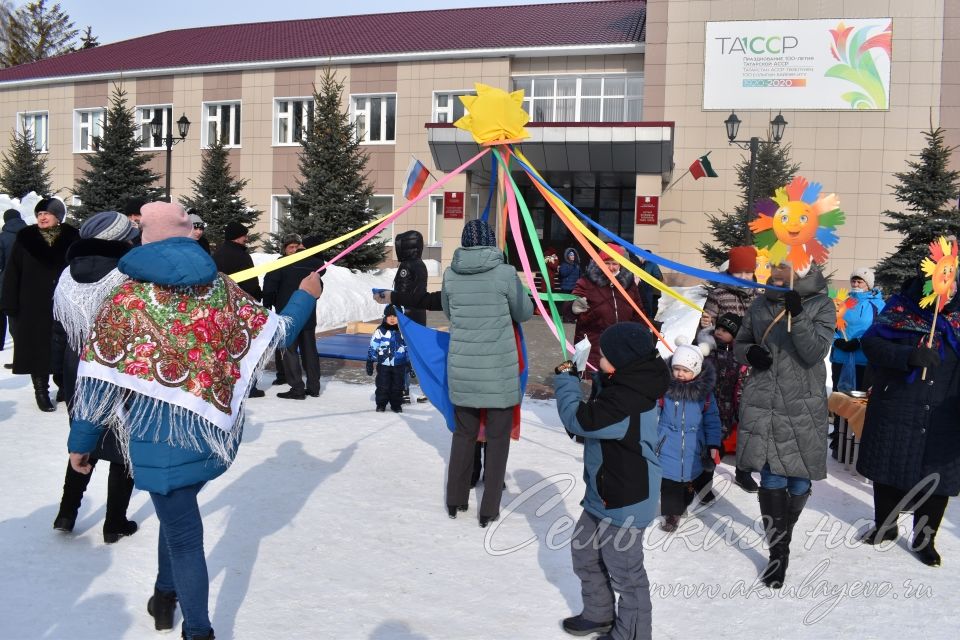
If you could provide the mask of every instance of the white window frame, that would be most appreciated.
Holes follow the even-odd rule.
[[[314,99],[310,96],[300,96],[298,97],[275,97],[273,103],[273,123],[272,146],[300,146],[301,140],[293,140],[293,114],[292,103],[299,102],[312,105],[315,113]],[[301,123],[303,134],[305,137],[309,129],[310,121],[309,110],[305,107],[302,112]],[[284,141],[280,140],[280,123],[281,119],[288,121],[288,140]],[[288,109],[287,113],[280,113],[280,103],[288,102]]]
[[[156,105],[137,105],[136,110],[136,124],[137,126],[135,135],[140,143],[140,151],[155,151],[165,149],[165,144],[162,140],[168,133],[172,133],[172,122],[173,104],[158,104]],[[150,123],[155,116],[155,112],[159,109],[163,109],[161,118],[163,123],[162,128],[161,141],[159,145],[154,146],[154,138],[151,131]],[[145,126],[148,133],[145,140],[143,137],[143,132]],[[144,110],[149,110],[149,115],[144,114]]]
[[[432,111],[431,122],[436,123],[447,123],[451,124],[455,121],[454,117],[454,101],[459,99],[458,96],[465,95],[476,95],[475,89],[462,89],[460,90],[436,90],[432,92]],[[438,97],[445,94],[448,98],[448,103],[446,107],[442,107],[438,106]],[[444,115],[446,119],[441,120],[440,115]]]
[[[279,224],[281,213],[281,201],[285,200],[287,204],[286,208],[289,210],[292,205],[292,197],[288,194],[272,194],[270,202],[270,233],[278,233],[280,228]]]
[[[581,109],[583,99],[600,99],[600,122],[629,122],[626,117],[629,109],[626,91],[626,82],[631,79],[638,79],[645,84],[645,77],[643,73],[604,73],[600,74],[516,74],[511,76],[511,84],[515,91],[516,87],[515,79],[530,79],[532,92],[524,94],[523,107],[530,116],[532,122],[539,122],[534,120],[533,99],[538,97],[531,94],[535,88],[537,80],[544,81],[552,80],[554,85],[552,100],[554,118],[549,122],[556,122],[557,100],[556,81],[561,78],[569,78],[573,75],[576,79],[576,89],[575,96],[567,96],[559,99],[575,99],[575,122],[582,122]],[[623,119],[607,121],[603,120],[604,106],[604,99],[623,99]],[[601,79],[600,96],[582,96],[582,81],[586,79]],[[606,79],[615,80],[624,80],[624,94],[604,96]],[[635,96],[631,95],[631,99],[638,99],[640,103],[641,120],[644,107],[642,85],[640,93]]]
[[[41,153],[47,153],[49,150],[49,111],[45,110],[38,110],[34,111],[25,111],[17,113],[16,127],[17,132],[21,134],[30,132],[32,136],[35,149]],[[42,136],[36,136],[36,124],[38,117],[42,122],[43,129]],[[31,126],[27,126],[28,118],[31,122]]]
[[[443,239],[442,235],[443,213],[443,193],[438,194],[432,194],[429,196],[428,215],[428,230],[426,246],[433,247],[442,247],[442,243]],[[442,223],[438,230],[436,222],[438,218]]]
[[[232,109],[230,133],[228,140],[224,144],[224,148],[241,148],[243,137],[242,115],[243,115],[242,100],[223,100],[219,101],[207,101],[201,103],[201,148],[208,148],[210,144],[209,135],[209,123],[214,120],[217,124],[217,131],[220,132],[220,124],[223,118],[223,108],[228,107]],[[218,107],[217,115],[214,119],[208,116],[208,110],[212,107]],[[233,139],[239,123],[239,129],[238,140]],[[241,118],[236,118],[236,109],[240,110]]]
[[[102,137],[106,110],[102,107],[95,108],[75,109],[73,113],[73,153],[90,153],[95,151],[94,142],[95,137]],[[88,145],[83,146],[83,133],[86,128]],[[88,122],[84,123],[83,119],[84,115],[88,116]]]
[[[395,219],[377,235],[376,239],[384,241],[389,246],[394,245],[394,239]],[[390,198],[389,210],[382,210],[375,215],[378,217],[393,212],[395,208],[394,204],[396,199],[393,193],[373,193],[370,198]],[[367,205],[367,209],[373,209],[369,199]]]
[[[382,100],[380,112],[381,121],[380,128],[382,136],[386,136],[387,126],[387,110],[385,104],[385,99],[393,97],[394,101],[394,137],[391,141],[386,139],[370,140],[370,127],[364,127],[362,137],[358,128],[358,139],[362,145],[396,145],[397,129],[397,124],[399,120],[397,93],[386,92],[378,93],[349,94],[350,104],[351,123],[356,125],[358,117],[364,117],[364,122],[368,121],[371,109],[370,102],[374,98]],[[363,108],[358,108],[357,103],[361,99],[367,101]]]

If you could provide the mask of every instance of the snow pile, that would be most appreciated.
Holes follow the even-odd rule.
[[[36,218],[34,212],[35,205],[43,198],[35,192],[32,191],[21,199],[13,198],[6,194],[0,194],[0,211],[6,211],[10,209],[14,209],[19,210],[23,219],[28,225],[36,223]]]
[[[675,344],[676,338],[681,335],[693,339],[699,328],[700,312],[681,301],[665,293],[660,299],[658,310],[657,319],[663,323],[661,332],[665,339],[671,346]],[[702,285],[687,287],[674,287],[675,291],[698,305],[702,306],[706,299],[706,290]],[[662,357],[666,358],[671,354],[662,343],[658,342],[657,345]]]
[[[382,318],[383,306],[376,303],[372,298],[372,288],[392,289],[396,269],[375,270],[368,272],[361,272],[334,265],[327,270],[323,278],[324,292],[317,304],[317,331],[324,331],[344,327],[348,322],[376,320]],[[252,257],[255,265],[275,261],[279,254],[253,253]],[[262,285],[263,279],[262,275],[260,279]]]

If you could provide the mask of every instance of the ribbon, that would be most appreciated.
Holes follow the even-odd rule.
[[[476,155],[417,195],[414,199],[408,201],[392,212],[368,223],[346,234],[317,246],[271,262],[238,272],[228,276],[235,281],[240,281],[261,275],[299,261],[338,244],[363,232],[370,229],[365,235],[325,263],[318,271],[331,265],[377,234],[391,222],[419,201],[447,183],[454,177],[470,166],[488,152],[490,148],[484,148]]]
[[[496,191],[497,181],[497,162],[491,163],[492,169],[491,178],[489,187],[488,196],[481,218],[484,222],[488,222],[491,205]]]
[[[727,274],[693,267],[653,254],[623,239],[588,217],[545,182],[528,163],[522,153],[517,151],[518,162],[535,181],[546,188],[549,192],[585,222],[598,231],[606,235],[632,253],[663,267],[671,269],[680,273],[712,282],[747,288],[765,288],[784,291],[788,289],[733,277]]]

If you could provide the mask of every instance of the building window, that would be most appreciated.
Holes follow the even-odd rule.
[[[137,107],[138,125],[138,132],[141,145],[140,150],[156,150],[165,148],[164,141],[165,136],[171,133],[172,117],[172,105],[152,105]],[[153,136],[151,126],[151,122],[158,113],[161,117],[163,134],[160,136]]]
[[[442,246],[443,214],[443,194],[438,195],[431,195],[429,201],[428,233],[427,246]]]
[[[463,90],[464,91],[446,92],[434,92],[433,118],[432,122],[441,123],[453,123],[465,115],[465,109],[460,99],[460,96],[469,95],[473,95],[473,91]]]
[[[312,125],[314,110],[314,100],[309,98],[283,98],[274,100],[274,143],[278,145],[296,145],[302,141]]]
[[[394,209],[394,197],[391,195],[373,195],[368,201],[368,207],[373,213],[373,217],[376,218],[391,213]],[[392,221],[391,224],[384,228],[377,236],[377,240],[382,240],[389,245],[393,245],[394,233],[394,224]]]
[[[218,138],[225,147],[241,147],[241,102],[225,102],[223,103],[203,103],[203,109],[202,146],[207,147]]]
[[[278,233],[280,228],[280,221],[289,217],[291,212],[292,200],[289,195],[273,195],[271,198],[271,206],[270,229],[270,233]]]
[[[95,151],[98,143],[95,139],[100,139],[102,135],[105,112],[103,108],[74,111],[74,140],[73,144],[74,152],[88,152]]]
[[[636,122],[642,119],[643,75],[607,75],[603,76],[513,77],[514,90],[523,89],[525,97],[523,105],[534,122]]]
[[[356,127],[358,140],[364,143],[391,143],[395,141],[396,110],[396,95],[354,96],[350,96],[353,107],[353,120]]]
[[[40,152],[48,152],[48,137],[49,115],[45,110],[44,112],[23,112],[18,114],[18,132],[31,138],[35,149]]]

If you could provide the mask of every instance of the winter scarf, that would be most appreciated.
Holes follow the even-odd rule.
[[[924,309],[919,306],[919,300],[922,295],[922,279],[916,278],[906,283],[901,293],[891,296],[884,308],[864,335],[865,338],[875,336],[888,339],[915,339],[918,346],[925,343],[930,334],[933,315],[933,307]],[[932,347],[944,356],[944,342],[958,355],[960,355],[960,295],[955,295],[938,315]],[[906,380],[911,381],[916,378],[918,370],[914,367]]]
[[[163,440],[176,447],[201,451],[201,441],[219,458],[229,463],[241,437],[242,402],[266,358],[284,340],[286,325],[279,316],[253,303],[234,282],[221,276],[209,284],[186,287],[175,287],[130,280],[114,288],[100,308],[82,350],[73,418],[116,427],[122,441],[133,435]],[[147,433],[130,434],[122,417],[126,405],[137,395],[147,400],[152,416],[138,422]],[[160,424],[171,424],[170,433],[160,433]]]
[[[52,247],[60,235],[60,224],[50,228],[38,228],[40,234],[45,243],[49,246]]]

